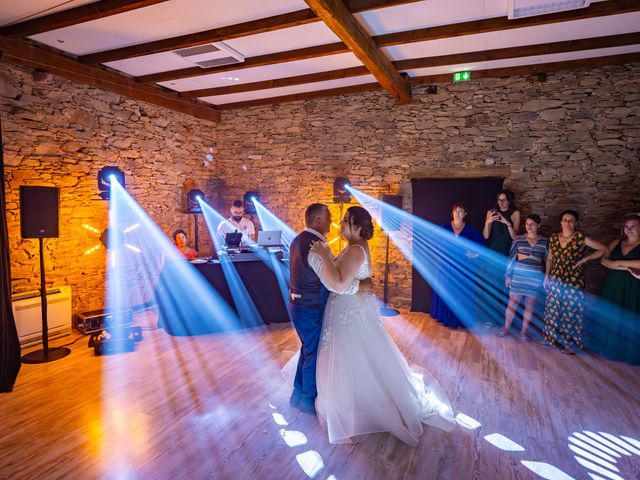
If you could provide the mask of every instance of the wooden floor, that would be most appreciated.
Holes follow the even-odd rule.
[[[169,337],[163,330],[147,330],[136,352],[96,358],[84,338],[73,345],[71,355],[54,363],[23,366],[13,393],[0,395],[0,479],[75,478],[202,479],[389,479],[455,479],[613,478],[640,479],[640,453],[622,439],[614,445],[628,445],[606,470],[607,475],[586,467],[574,459],[576,439],[597,453],[607,449],[583,431],[640,439],[640,368],[585,356],[568,357],[555,350],[535,344],[523,344],[513,338],[499,339],[489,330],[478,335],[439,327],[427,315],[407,313],[384,322],[410,363],[425,367],[439,380],[450,397],[455,412],[470,416],[482,425],[474,429],[459,426],[450,433],[427,427],[418,448],[410,448],[387,434],[376,434],[359,444],[331,446],[314,417],[297,412],[288,405],[288,390],[278,371],[298,344],[290,326],[186,338]],[[517,451],[502,450],[484,438],[498,433],[524,448]],[[522,462],[541,462],[553,466],[540,476],[527,469]],[[138,317],[138,324],[152,326],[155,320],[149,312]],[[61,344],[74,339],[68,336],[52,343]]]

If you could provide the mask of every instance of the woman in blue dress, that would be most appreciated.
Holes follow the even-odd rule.
[[[474,293],[476,286],[475,264],[478,254],[467,249],[464,254],[462,249],[458,254],[458,248],[452,248],[450,252],[442,251],[438,258],[436,284],[434,288],[430,309],[430,315],[440,323],[451,328],[466,328],[475,320],[467,317],[464,322],[453,312],[448,304],[442,297],[445,296],[449,299],[449,303],[463,303],[465,308],[475,309]],[[453,204],[451,213],[452,219],[449,223],[442,225],[443,229],[453,234],[452,241],[463,238],[484,246],[484,239],[480,231],[471,225],[466,223],[467,210],[461,203],[457,202]],[[447,253],[454,253],[454,258],[447,258]]]

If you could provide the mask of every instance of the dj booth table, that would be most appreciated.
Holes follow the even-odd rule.
[[[246,328],[266,324],[290,322],[287,300],[285,300],[288,278],[288,260],[271,259],[271,266],[261,260],[235,261],[226,257],[224,265],[217,260],[192,265],[195,269],[228,305],[237,317],[237,322],[230,328]],[[189,297],[177,298],[176,290],[183,292],[188,291],[189,286],[172,287],[176,280],[177,265],[167,264],[162,271],[156,292],[156,300],[158,307],[158,326],[172,335],[195,335],[230,330],[229,323],[216,321],[214,313],[203,307]],[[239,283],[242,288],[230,288],[230,284]],[[246,308],[252,301],[255,309]],[[247,292],[250,302],[242,298]],[[279,269],[279,279],[273,269]]]

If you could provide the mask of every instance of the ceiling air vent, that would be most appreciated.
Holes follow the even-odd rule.
[[[509,0],[508,16],[509,20],[553,13],[584,8],[590,6],[591,0],[558,0],[554,1],[546,0]]]
[[[241,63],[245,60],[244,56],[222,42],[208,44],[186,48],[174,51],[173,53],[181,57],[185,60],[203,69],[226,65],[231,65]]]
[[[174,53],[184,58],[198,55],[209,54],[214,52],[218,52],[220,49],[215,46],[216,45],[211,44],[202,45],[193,47],[185,48],[180,50],[176,50]]]
[[[238,63],[242,63],[242,61],[237,59],[234,57],[222,57],[224,58],[206,60],[201,62],[194,62],[202,68],[208,68],[225,65],[229,65]]]

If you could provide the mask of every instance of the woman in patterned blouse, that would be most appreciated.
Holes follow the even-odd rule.
[[[583,232],[577,229],[579,218],[578,213],[572,210],[566,210],[561,215],[561,232],[552,235],[550,241],[550,251],[547,260],[544,284],[547,289],[547,299],[544,318],[543,344],[559,346],[565,354],[573,354],[573,348],[583,348],[582,337],[585,280],[582,268],[583,263],[602,257],[607,249],[605,245],[589,237]],[[588,256],[584,256],[585,246],[596,250]]]
[[[505,314],[505,322],[503,328],[496,333],[500,338],[508,335],[518,306],[524,297],[525,303],[521,333],[521,340],[527,342],[531,340],[527,335],[527,330],[531,320],[536,300],[544,293],[543,284],[545,269],[545,263],[547,259],[549,250],[549,239],[538,234],[541,221],[540,216],[531,214],[527,216],[525,223],[526,234],[516,236],[511,246],[505,278],[505,286],[510,289],[509,302]]]

